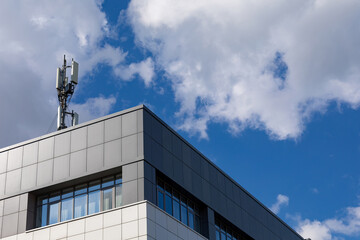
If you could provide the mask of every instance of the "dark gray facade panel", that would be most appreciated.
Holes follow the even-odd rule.
[[[185,141],[169,128],[159,119],[152,114],[144,110],[144,123],[145,139],[144,137],[145,150],[144,159],[160,171],[166,175],[209,206],[225,218],[232,222],[241,229],[245,228],[244,232],[257,239],[266,239],[267,227],[267,219],[269,214],[275,221],[277,225],[284,227],[289,234],[295,236],[295,239],[303,239],[295,233],[272,214],[262,205],[244,190],[236,184],[225,174],[207,160]],[[273,234],[283,240],[287,239],[278,231],[274,230]],[[172,146],[172,154],[168,154],[168,150]],[[174,172],[167,170],[172,167]],[[238,220],[238,215],[240,215],[241,220]],[[170,139],[169,132],[171,133],[171,143]]]

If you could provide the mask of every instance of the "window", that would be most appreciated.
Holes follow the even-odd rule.
[[[216,213],[215,220],[215,226],[216,240],[253,240],[253,239],[243,232],[235,227],[217,214]]]
[[[194,203],[191,199],[183,194],[180,194],[179,191],[169,184],[164,182],[162,179],[158,178],[157,183],[157,206],[183,223],[196,231],[200,233],[200,219],[199,208],[198,204]]]
[[[48,194],[37,198],[36,228],[76,218],[121,206],[122,204],[122,174],[117,175],[108,177],[89,182],[84,184],[78,185]]]

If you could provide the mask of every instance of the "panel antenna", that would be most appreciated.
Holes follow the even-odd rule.
[[[64,54],[64,62],[62,68],[57,68],[56,81],[56,87],[58,96],[59,104],[58,111],[57,130],[59,130],[67,128],[65,121],[65,116],[70,115],[72,119],[72,127],[78,124],[79,115],[75,111],[68,112],[68,105],[71,99],[74,92],[75,88],[78,83],[78,74],[79,64],[72,59],[72,63],[70,67],[66,65],[66,58]],[[71,67],[71,78],[69,83],[66,74],[66,69]]]

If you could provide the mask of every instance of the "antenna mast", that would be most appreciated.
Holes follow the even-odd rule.
[[[57,68],[56,85],[58,96],[59,103],[58,112],[57,130],[68,128],[65,123],[65,119],[66,115],[71,115],[72,119],[72,127],[78,124],[79,115],[75,111],[68,112],[68,104],[74,92],[76,86],[78,82],[78,72],[79,64],[72,59],[72,63],[70,67],[66,65],[66,58],[64,54],[64,62],[62,68]],[[71,67],[71,80],[72,81],[68,82],[68,78],[66,75],[66,69]]]

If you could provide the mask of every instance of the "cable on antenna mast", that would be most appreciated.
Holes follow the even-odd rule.
[[[66,115],[70,115],[72,119],[72,126],[78,125],[78,119],[79,115],[74,111],[68,112],[68,105],[73,94],[76,86],[78,83],[78,74],[79,64],[72,59],[72,63],[70,67],[66,65],[66,57],[64,54],[64,60],[62,68],[57,68],[56,82],[56,86],[58,97],[59,102],[58,113],[57,130],[59,130],[67,128],[65,121]],[[71,67],[71,78],[69,83],[68,78],[66,75],[66,69]]]

